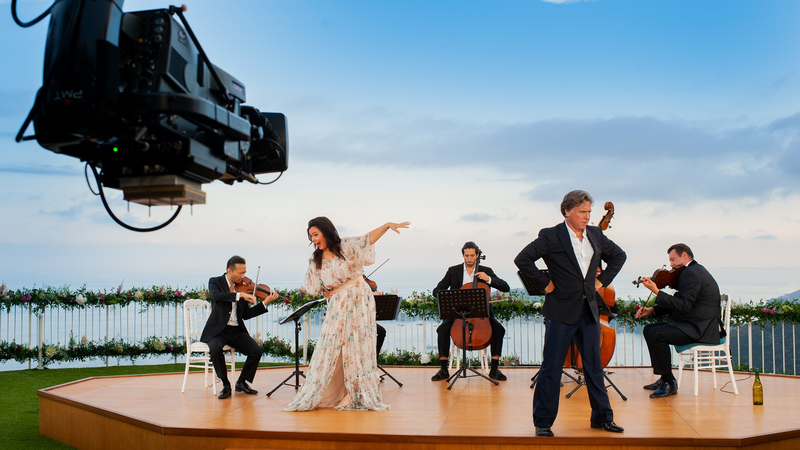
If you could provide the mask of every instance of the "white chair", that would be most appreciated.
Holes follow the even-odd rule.
[[[186,349],[187,347],[185,373],[181,392],[184,393],[190,368],[202,368],[204,372],[204,386],[209,387],[208,375],[211,371],[213,392],[216,396],[216,384],[210,357],[210,351],[207,344],[199,341],[203,329],[208,319],[211,307],[208,301],[197,299],[190,299],[183,302],[183,308]],[[226,358],[226,363],[231,369],[231,378],[235,378],[235,350],[226,344],[222,350],[230,352],[230,356]],[[198,353],[202,355],[193,355]]]
[[[675,347],[679,357],[678,365],[679,369],[678,386],[680,385],[684,366],[692,367],[694,371],[694,395],[698,397],[698,369],[710,369],[712,373],[713,385],[717,389],[716,368],[727,368],[729,372],[735,395],[739,395],[732,367],[730,355],[730,344],[726,337],[721,337],[718,345],[699,343],[689,344]],[[725,334],[730,335],[731,305],[727,295],[723,294],[721,298]]]
[[[449,366],[450,370],[456,370],[456,371],[460,369],[462,349],[458,347],[451,340],[451,347],[449,361]],[[488,369],[488,357],[487,350],[486,348],[478,350],[479,354],[479,361],[481,365],[481,368],[485,373]]]

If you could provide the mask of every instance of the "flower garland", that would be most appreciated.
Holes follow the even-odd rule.
[[[127,306],[133,304],[138,305],[143,311],[152,306],[179,306],[186,300],[192,298],[207,299],[208,293],[207,288],[177,289],[165,285],[126,289],[121,285],[109,291],[89,291],[85,286],[73,291],[68,287],[56,288],[50,287],[10,290],[3,283],[0,287],[0,308],[10,311],[12,307],[21,307],[37,314],[44,312],[45,308],[78,309],[110,305]],[[732,309],[732,326],[751,323],[762,327],[782,323],[795,325],[800,324],[800,306],[797,299],[772,299],[746,302],[734,302]],[[528,320],[541,317],[543,297],[530,297],[516,290],[510,293],[495,293],[493,299],[497,301],[493,306],[495,316],[501,321],[508,321],[517,318]],[[434,320],[438,319],[438,300],[428,291],[418,293],[414,291],[411,295],[402,299],[400,311],[408,317]],[[620,313],[615,319],[618,325],[630,328],[663,320],[652,316],[637,320],[634,315],[640,307],[653,305],[653,299],[629,299],[617,299],[616,303]],[[296,289],[277,289],[278,294],[290,300],[290,304],[273,303],[275,308],[291,311],[315,298]],[[313,309],[317,311],[325,309],[323,303]]]
[[[89,341],[84,335],[79,341],[71,337],[68,345],[48,344],[43,346],[43,367],[55,362],[83,361],[110,357],[134,361],[138,358],[171,355],[175,357],[186,355],[186,346],[182,339],[151,336],[138,343],[132,343],[117,339],[106,341]],[[21,363],[38,358],[39,347],[30,348],[13,342],[1,341],[0,346],[0,363],[10,360],[14,360]],[[261,346],[263,354],[286,360],[294,359],[294,354],[291,348],[291,344],[276,337],[267,336],[263,341],[260,337],[260,333],[253,337]],[[309,356],[313,352],[314,344],[311,340],[308,345]]]

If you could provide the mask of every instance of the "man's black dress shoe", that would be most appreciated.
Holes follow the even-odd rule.
[[[490,378],[501,381],[506,381],[507,377],[498,369],[494,370],[490,370],[489,375]]]
[[[612,421],[612,422],[591,423],[591,428],[598,429],[602,429],[609,432],[620,433],[624,432],[624,429]]]
[[[226,399],[230,397],[231,397],[231,388],[228,384],[228,386],[224,386],[222,390],[218,395],[218,399]]]
[[[666,397],[672,395],[676,395],[677,391],[677,381],[673,381],[671,382],[666,382],[662,384],[659,388],[655,390],[650,394],[650,398],[661,398]]]
[[[658,389],[664,383],[663,379],[660,379],[655,382],[644,386],[643,385],[643,389],[648,390],[652,390],[654,391]]]
[[[449,378],[449,372],[441,369],[430,379],[433,381],[438,381],[445,380]]]
[[[536,429],[536,434],[537,436],[546,437],[553,437],[554,435],[550,427],[535,427]]]
[[[258,393],[258,391],[253,389],[248,386],[246,382],[237,382],[235,385],[235,391],[250,395],[254,395]]]

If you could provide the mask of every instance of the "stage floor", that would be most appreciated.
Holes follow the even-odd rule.
[[[576,384],[564,378],[558,419],[553,427],[556,438],[536,438],[532,420],[532,398],[531,379],[537,368],[502,368],[509,379],[496,386],[480,378],[461,379],[448,391],[446,382],[430,382],[436,368],[386,367],[404,386],[400,387],[388,378],[382,384],[384,400],[392,408],[384,412],[337,411],[328,409],[297,413],[279,411],[295,396],[294,387],[283,386],[270,397],[264,396],[293,371],[293,367],[259,369],[252,387],[260,391],[258,395],[235,394],[228,400],[218,400],[209,388],[203,388],[203,373],[190,373],[185,394],[180,394],[183,373],[93,378],[40,390],[40,433],[82,450],[117,448],[142,449],[224,449],[228,448],[401,449],[518,449],[522,446],[553,449],[565,446],[572,448],[697,448],[800,449],[800,377],[763,376],[765,405],[752,406],[752,378],[739,382],[739,396],[713,389],[710,372],[701,372],[699,397],[693,396],[693,373],[686,372],[678,395],[662,399],[650,399],[642,386],[655,380],[650,368],[609,368],[610,378],[629,399],[624,402],[611,387],[608,392],[617,422],[626,432],[619,435],[589,428],[590,408],[585,386],[568,399],[564,397]],[[719,388],[729,380],[727,374],[717,373]],[[737,381],[749,375],[737,373]]]

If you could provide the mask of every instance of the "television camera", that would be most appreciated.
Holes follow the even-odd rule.
[[[217,179],[228,184],[245,181],[261,184],[256,174],[283,173],[288,167],[287,123],[284,114],[267,112],[245,105],[246,89],[243,83],[211,63],[184,16],[186,6],[122,13],[123,0],[56,0],[48,10],[31,22],[22,23],[16,15],[16,0],[12,0],[12,16],[21,27],[31,26],[51,14],[46,43],[42,86],[38,91],[32,108],[16,138],[17,142],[34,139],[47,150],[81,159],[94,174],[102,201],[110,216],[123,227],[137,231],[153,231],[169,224],[178,214],[183,205],[205,204],[205,194],[200,187]],[[177,205],[178,209],[170,219],[155,228],[136,228],[125,224],[112,213],[103,193],[103,186],[122,190],[124,200],[148,206]],[[23,136],[32,120],[35,132],[34,136]]]

